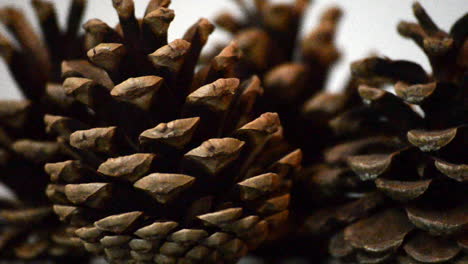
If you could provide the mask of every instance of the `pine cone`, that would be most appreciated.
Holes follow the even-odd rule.
[[[284,123],[285,133],[288,142],[304,150],[304,164],[312,164],[320,160],[320,152],[324,146],[329,146],[332,133],[328,126],[328,120],[337,113],[356,101],[357,95],[354,83],[350,81],[345,93],[335,94],[325,91],[325,84],[331,68],[339,58],[340,54],[334,43],[334,37],[342,11],[336,7],[331,7],[323,13],[318,26],[300,41],[301,22],[309,4],[307,0],[297,0],[292,3],[272,3],[268,1],[255,1],[237,0],[244,17],[237,20],[233,14],[223,13],[217,17],[216,23],[233,35],[244,55],[236,70],[241,75],[258,74],[263,81],[265,89],[265,93],[254,110],[258,113],[269,111],[278,112]]]
[[[67,30],[63,32],[59,30],[54,6],[49,2],[33,0],[32,4],[38,18],[45,42],[35,32],[20,10],[13,8],[1,8],[0,13],[0,20],[11,33],[18,43],[18,47],[14,46],[8,39],[0,35],[0,53],[26,100],[0,100],[0,131],[1,181],[16,198],[6,199],[0,203],[0,259],[17,260],[43,260],[61,263],[86,263],[85,250],[74,235],[74,230],[62,225],[53,212],[52,207],[44,192],[49,177],[44,171],[43,167],[46,162],[63,160],[59,145],[46,136],[42,119],[45,112],[61,112],[54,101],[63,101],[65,94],[60,92],[57,88],[60,78],[60,64],[62,59],[75,58],[80,51],[80,42],[77,32],[86,2],[82,0],[73,1],[68,19]]]
[[[351,68],[354,75],[364,83],[359,88],[359,93],[367,106],[350,110],[332,121],[332,125],[339,132],[356,135],[355,140],[342,143],[324,152],[326,163],[317,167],[310,183],[329,204],[308,219],[307,227],[311,232],[334,233],[329,245],[330,254],[342,262],[363,263],[466,263],[468,259],[466,252],[468,237],[468,187],[467,182],[468,154],[467,150],[468,106],[468,60],[468,14],[458,20],[448,33],[438,28],[418,2],[412,7],[419,24],[402,22],[397,28],[400,34],[413,40],[424,50],[431,64],[433,73],[429,75],[418,64],[408,61],[374,57],[355,62]],[[396,95],[374,87],[385,83],[393,84]]]
[[[182,38],[167,44],[167,31],[175,13],[168,8],[169,1],[151,0],[141,21],[135,18],[133,0],[113,0],[120,22],[115,31],[93,19],[86,23],[86,39],[95,46],[86,53],[90,61],[80,60],[65,61],[62,65],[63,88],[72,99],[87,108],[83,115],[65,116],[49,115],[45,117],[47,129],[67,151],[72,159],[45,165],[52,182],[47,189],[56,214],[71,226],[79,228],[76,233],[88,251],[102,255],[111,263],[232,263],[267,239],[272,239],[279,234],[288,216],[290,180],[300,166],[301,152],[290,148],[283,139],[281,125],[277,113],[265,113],[251,121],[249,114],[256,98],[262,91],[258,77],[254,76],[240,80],[234,70],[240,59],[240,52],[235,41],[224,48],[219,55],[212,59],[205,74],[193,74],[201,51],[214,27],[205,19],[201,19],[190,28]],[[106,27],[106,34],[94,33]]]

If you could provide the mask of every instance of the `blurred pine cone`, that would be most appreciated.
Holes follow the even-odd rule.
[[[7,187],[14,197],[5,197],[0,204],[0,260],[44,260],[59,263],[86,263],[87,257],[80,258],[86,252],[77,238],[73,238],[74,230],[62,225],[54,213],[44,191],[48,181],[48,176],[44,171],[43,167],[46,162],[62,159],[59,145],[53,141],[49,141],[45,133],[42,120],[45,112],[63,112],[54,102],[66,103],[65,94],[57,88],[60,81],[60,64],[62,59],[76,58],[81,52],[79,37],[77,33],[86,2],[82,0],[76,0],[72,2],[66,30],[62,32],[59,28],[54,5],[48,2],[39,0],[33,0],[32,5],[37,15],[42,32],[41,36],[35,32],[21,10],[9,7],[0,9],[0,19],[19,45],[13,45],[11,41],[0,35],[0,54],[25,98],[24,100],[0,100],[0,182]]]
[[[151,0],[141,21],[135,18],[133,0],[113,0],[120,22],[115,31],[96,19],[86,23],[86,40],[92,48],[87,52],[88,60],[73,60],[62,63],[63,88],[69,96],[87,108],[85,114],[67,116],[47,115],[45,119],[47,131],[54,135],[70,156],[70,160],[45,165],[52,182],[47,188],[47,194],[54,204],[54,211],[71,226],[80,228],[75,232],[88,251],[104,256],[111,263],[232,263],[265,240],[279,235],[288,216],[290,179],[300,167],[301,154],[299,150],[292,151],[283,139],[281,125],[277,113],[265,113],[252,120],[249,115],[256,98],[262,91],[258,77],[253,76],[239,81],[234,70],[242,54],[234,41],[212,59],[203,74],[194,72],[201,51],[214,27],[205,19],[201,19],[190,28],[182,38],[167,44],[167,31],[175,12],[167,8],[170,1]]]
[[[297,0],[292,3],[272,3],[272,1],[258,1],[236,0],[242,12],[242,17],[238,18],[232,13],[223,13],[216,18],[216,23],[233,35],[244,55],[236,70],[241,76],[254,73],[259,75],[263,82],[265,90],[264,95],[255,108],[255,112],[273,111],[279,114],[283,123],[287,140],[304,151],[304,164],[311,164],[322,159],[318,153],[333,140],[333,134],[328,125],[328,120],[348,106],[356,103],[357,94],[355,85],[351,80],[344,93],[338,94],[325,91],[325,85],[331,69],[340,57],[340,53],[334,44],[334,37],[342,11],[336,7],[331,7],[322,14],[319,25],[301,40],[302,21],[309,4],[307,0]]]
[[[325,205],[323,209],[315,213],[308,219],[306,227],[311,233],[334,234],[329,244],[329,253],[337,259],[333,263],[467,263],[468,233],[468,146],[467,142],[468,124],[468,14],[464,16],[453,25],[449,33],[438,28],[419,3],[414,3],[413,11],[419,23],[400,22],[398,29],[400,34],[415,41],[425,52],[432,66],[432,74],[427,74],[421,66],[410,61],[373,57],[353,63],[351,68],[354,76],[362,82],[358,92],[367,106],[352,109],[334,119],[331,124],[338,133],[353,134],[356,140],[344,142],[324,152],[326,163],[315,167],[309,183],[315,197]],[[389,83],[394,85],[395,94],[379,88]]]

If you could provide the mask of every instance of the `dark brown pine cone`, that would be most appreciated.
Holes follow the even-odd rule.
[[[318,26],[301,40],[300,33],[304,14],[309,4],[307,0],[297,0],[292,3],[273,3],[269,1],[258,1],[236,0],[244,16],[239,19],[227,12],[217,16],[216,23],[233,35],[244,55],[236,70],[241,75],[258,74],[263,81],[265,92],[255,108],[256,112],[273,111],[279,113],[285,129],[285,135],[289,142],[301,148],[304,152],[304,164],[309,164],[320,160],[320,150],[325,146],[329,145],[333,138],[327,122],[333,116],[349,105],[355,103],[358,98],[355,87],[351,81],[343,94],[333,94],[325,91],[325,84],[331,69],[340,56],[339,52],[334,43],[334,37],[342,11],[336,7],[330,8],[323,13]]]
[[[301,151],[290,149],[283,139],[280,121],[277,113],[265,113],[251,120],[249,115],[256,98],[262,91],[258,77],[253,76],[243,80],[236,78],[235,70],[241,52],[234,41],[210,61],[206,74],[193,74],[201,51],[214,27],[207,19],[201,19],[190,28],[182,38],[167,44],[167,31],[175,13],[168,7],[169,1],[150,1],[143,19],[137,20],[134,15],[134,5],[132,0],[113,0],[120,22],[115,31],[94,19],[85,24],[87,41],[95,46],[86,53],[90,61],[80,60],[65,61],[62,65],[63,88],[72,99],[86,107],[85,115],[79,117],[50,115],[45,117],[47,130],[56,136],[62,147],[70,156],[70,160],[45,165],[52,182],[47,188],[47,194],[54,204],[54,212],[70,226],[79,228],[76,233],[88,251],[105,256],[110,263],[232,263],[265,240],[278,236],[288,216],[290,179],[300,167]]]
[[[42,120],[45,112],[58,113],[63,111],[56,102],[66,105],[65,95],[58,87],[61,81],[60,64],[62,59],[76,58],[80,52],[80,41],[77,33],[86,2],[82,0],[73,1],[68,18],[67,28],[64,32],[59,29],[54,6],[47,1],[33,0],[32,4],[37,15],[42,32],[43,42],[40,35],[36,33],[21,11],[14,8],[0,8],[0,19],[19,45],[14,45],[6,38],[0,35],[0,53],[25,98],[24,100],[0,100],[0,182],[13,193],[14,198],[5,198],[0,204],[0,262],[9,260],[13,261],[42,260],[57,263],[86,263],[88,258],[82,257],[86,252],[77,238],[74,238],[74,231],[61,223],[55,215],[44,191],[49,179],[43,168],[45,163],[62,159],[59,145],[53,140],[46,136]]]
[[[412,8],[419,24],[402,22],[397,28],[400,34],[413,40],[423,49],[430,61],[433,73],[428,75],[418,64],[408,61],[374,57],[355,62],[351,68],[354,76],[363,81],[358,92],[367,106],[348,111],[330,122],[337,132],[356,135],[355,140],[342,143],[324,152],[326,163],[315,168],[315,173],[310,179],[310,186],[325,206],[309,218],[306,227],[310,232],[334,234],[328,246],[330,254],[337,259],[329,263],[467,263],[468,237],[468,135],[468,15],[464,16],[453,25],[449,33],[438,28],[418,2]],[[395,94],[373,87],[385,83],[394,85]]]

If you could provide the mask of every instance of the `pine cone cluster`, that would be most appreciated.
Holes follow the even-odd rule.
[[[95,256],[104,256],[108,263],[234,263],[249,252],[271,263],[281,262],[286,257],[306,257],[310,263],[331,256],[328,263],[389,263],[410,264],[433,263],[468,263],[468,235],[468,14],[459,19],[448,32],[441,30],[417,2],[412,7],[418,23],[401,22],[397,29],[402,36],[413,40],[427,54],[433,73],[428,73],[417,63],[374,56],[352,63],[350,80],[342,93],[328,93],[324,88],[331,68],[340,56],[333,40],[342,11],[333,6],[322,15],[318,27],[300,41],[299,37],[308,0],[280,4],[259,0],[236,0],[243,17],[223,12],[214,22],[232,34],[233,42],[217,47],[213,53],[200,55],[214,27],[207,19],[200,19],[180,38],[168,43],[167,34],[175,13],[169,8],[170,0],[150,0],[142,19],[136,19],[133,0],[112,0],[120,22],[113,28],[97,18],[83,24],[84,34],[78,34],[86,0],[73,0],[65,31],[59,28],[54,6],[45,0],[31,0],[43,35],[36,34],[22,12],[13,8],[0,8],[0,20],[12,34],[18,45],[0,35],[0,53],[26,99],[0,101],[0,180],[15,196],[0,199],[0,262],[36,260],[57,263],[86,263]]]
[[[61,223],[54,213],[44,191],[49,179],[42,166],[47,162],[63,159],[58,143],[47,137],[42,120],[44,114],[62,111],[55,102],[63,101],[65,94],[58,89],[60,80],[60,64],[63,59],[74,58],[80,53],[78,30],[86,2],[81,0],[73,1],[68,18],[66,31],[60,31],[54,7],[51,3],[39,0],[33,0],[32,4],[38,19],[45,42],[41,40],[41,35],[37,34],[20,10],[8,7],[0,9],[0,19],[19,45],[15,45],[6,38],[0,35],[0,54],[25,98],[24,100],[0,100],[0,182],[7,187],[14,197],[3,198],[0,204],[0,259],[21,260],[43,260],[72,263],[86,263],[86,257],[81,258],[85,251],[78,239],[74,238],[74,230]]]
[[[239,79],[234,70],[242,55],[235,42],[227,46],[200,71],[194,73],[201,51],[214,27],[208,20],[202,18],[190,28],[182,38],[167,43],[167,31],[175,13],[168,7],[169,1],[150,1],[142,20],[135,18],[133,0],[113,0],[120,22],[115,30],[96,20],[87,21],[85,40],[94,46],[87,53],[88,60],[65,60],[62,65],[63,89],[74,103],[79,103],[86,111],[75,111],[68,115],[45,115],[46,131],[55,136],[69,159],[45,165],[46,172],[50,175],[51,183],[47,187],[47,195],[54,204],[53,209],[61,220],[78,229],[74,232],[89,252],[104,256],[111,263],[232,263],[263,242],[278,235],[289,214],[291,179],[301,165],[301,151],[291,149],[283,139],[281,125],[277,113],[264,113],[254,119],[250,119],[250,112],[257,96],[263,92],[257,76]]]
[[[310,180],[311,188],[315,188],[318,199],[324,199],[326,206],[312,215],[307,221],[306,228],[310,231],[330,236],[329,253],[337,259],[333,263],[466,263],[468,259],[466,254],[468,237],[468,192],[467,177],[468,151],[467,147],[468,103],[468,33],[468,15],[464,16],[453,25],[449,33],[442,30],[433,22],[419,3],[414,3],[413,11],[419,23],[400,22],[397,30],[402,36],[412,39],[425,52],[432,66],[432,74],[427,74],[419,64],[403,60],[393,60],[382,57],[372,57],[352,63],[351,71],[361,84],[358,91],[364,102],[364,106],[352,108],[330,122],[338,133],[344,133],[355,138],[328,149],[324,154],[325,163],[317,166]],[[385,84],[393,85],[395,94],[385,90]]]

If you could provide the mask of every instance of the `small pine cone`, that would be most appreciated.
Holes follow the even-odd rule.
[[[301,148],[304,152],[304,165],[312,164],[320,160],[319,152],[333,140],[332,132],[328,125],[328,121],[349,106],[359,102],[356,84],[351,80],[343,93],[337,94],[325,91],[325,86],[330,70],[341,55],[334,42],[334,38],[342,12],[338,7],[331,7],[322,14],[318,26],[301,40],[300,33],[305,12],[309,5],[308,0],[298,0],[291,3],[274,3],[270,1],[254,1],[241,0],[235,1],[240,7],[243,15],[241,19],[230,13],[222,13],[215,20],[219,26],[234,35],[235,40],[243,53],[237,72],[241,76],[256,73],[263,81],[265,92],[254,110],[258,113],[269,111],[278,112],[284,124],[286,139],[292,144]]]
[[[316,167],[309,180],[310,187],[321,196],[322,204],[328,205],[310,216],[305,228],[314,233],[333,234],[329,244],[329,254],[338,259],[334,263],[466,263],[468,239],[468,145],[466,140],[468,136],[468,81],[467,69],[468,39],[468,14],[458,20],[448,33],[438,28],[419,3],[414,3],[413,11],[419,23],[401,22],[397,29],[401,35],[412,39],[424,50],[431,64],[433,73],[428,75],[419,65],[409,61],[373,57],[356,62],[351,67],[353,74],[362,84],[358,91],[366,106],[358,110],[352,109],[332,121],[332,126],[341,132],[357,136],[353,140],[335,146],[324,152],[325,163]],[[378,88],[389,83],[394,85],[394,94]]]
[[[61,60],[76,58],[80,52],[80,38],[77,33],[86,2],[82,0],[73,0],[67,23],[67,30],[63,32],[59,29],[54,5],[46,1],[33,0],[32,5],[36,13],[43,36],[36,34],[21,10],[9,7],[0,9],[0,21],[11,34],[18,44],[13,46],[12,41],[0,35],[0,54],[26,100],[0,100],[0,171],[1,183],[7,187],[14,197],[0,202],[0,259],[11,261],[44,261],[56,263],[87,263],[86,252],[72,229],[62,224],[53,212],[51,204],[44,193],[49,180],[42,166],[47,162],[60,161],[63,157],[59,144],[46,135],[42,120],[45,112],[61,112],[54,102],[65,104],[71,101],[64,99],[66,95],[57,88],[61,78],[60,68]]]
[[[116,30],[106,27],[106,35],[95,36],[96,19],[86,23],[87,32],[85,38],[90,44],[87,54],[89,60],[71,60],[62,63],[63,88],[68,96],[87,108],[85,117],[48,115],[45,119],[47,131],[56,136],[60,146],[69,153],[70,160],[46,164],[45,169],[50,175],[49,198],[54,204],[54,210],[61,220],[76,228],[76,234],[89,252],[105,256],[110,263],[232,263],[265,241],[279,236],[288,217],[291,179],[300,167],[301,152],[290,148],[283,139],[283,129],[276,113],[265,113],[252,120],[249,115],[257,96],[263,92],[258,77],[254,76],[241,80],[236,77],[235,68],[241,58],[236,42],[231,43],[209,62],[207,68],[194,73],[200,53],[214,27],[205,19],[201,19],[188,29],[183,38],[167,43],[167,31],[175,13],[168,7],[169,1],[150,1],[142,20],[135,19],[133,0],[113,0],[120,22]]]

